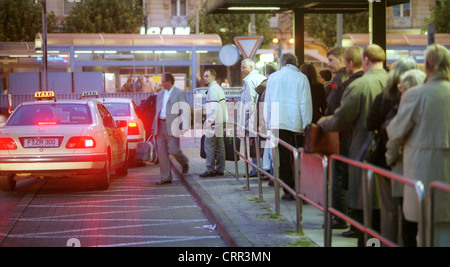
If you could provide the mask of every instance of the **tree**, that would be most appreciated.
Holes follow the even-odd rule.
[[[424,20],[426,25],[425,28],[426,28],[428,24],[434,24],[435,26],[435,32],[438,33],[450,33],[450,0],[442,0],[440,1],[436,1],[436,5],[431,9],[431,18],[425,18]]]
[[[337,22],[337,14],[307,14],[305,17],[305,29],[308,35],[322,42],[328,47],[334,47],[336,43],[337,39],[337,32],[336,28]],[[343,33],[368,33],[368,12],[363,12],[361,13],[347,14],[343,14]]]
[[[202,33],[214,33],[220,36],[223,44],[233,44],[234,42],[233,38],[236,36],[247,36],[249,31],[248,26],[251,21],[251,14],[206,14],[206,1],[203,1],[199,19],[200,31]],[[272,16],[269,14],[256,14],[255,16],[256,34],[264,37],[261,47],[266,47],[270,45],[274,36],[274,34],[270,27],[268,19]],[[191,27],[195,27],[193,24],[195,21],[194,17],[189,19]]]
[[[64,31],[72,33],[138,33],[140,28],[144,21],[143,9],[138,0],[83,0],[85,1],[78,2],[72,9],[64,21]]]
[[[42,22],[42,6],[39,4],[34,4],[28,0],[0,0],[0,41],[14,42],[29,41],[34,41],[37,33],[43,31]],[[56,30],[57,20],[53,11],[47,14],[47,31],[52,32]]]

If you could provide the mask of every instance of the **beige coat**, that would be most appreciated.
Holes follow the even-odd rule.
[[[352,82],[346,89],[342,98],[340,107],[335,110],[334,114],[326,117],[318,122],[319,126],[326,132],[333,131],[343,131],[349,129],[353,129],[349,152],[349,157],[355,160],[361,147],[369,134],[366,125],[367,115],[371,105],[377,95],[381,93],[386,84],[387,74],[385,70],[370,70],[361,77]],[[363,209],[362,186],[362,173],[361,169],[354,167],[349,167],[348,197],[349,207],[353,209]],[[379,208],[377,192],[374,192],[374,197],[372,201],[373,208]],[[374,186],[374,189],[377,190],[378,186]]]
[[[450,82],[442,79],[432,78],[427,81],[424,85],[409,90],[402,96],[398,112],[387,128],[389,143],[404,147],[403,154],[403,176],[418,180],[423,182],[426,191],[430,182],[437,180],[450,184]],[[406,219],[412,221],[418,221],[417,199],[414,189],[408,186],[404,186],[404,192],[403,209]],[[449,194],[445,194],[446,198],[440,198],[436,202],[436,221],[450,220],[450,199]]]

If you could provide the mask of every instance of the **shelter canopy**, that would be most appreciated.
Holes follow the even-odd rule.
[[[279,13],[299,9],[303,9],[305,13],[354,13],[368,10],[370,0],[291,0],[281,0],[277,1],[269,0],[208,0],[206,3],[206,11],[208,14],[229,13],[272,13],[270,12]],[[391,6],[409,2],[408,0],[387,0],[387,6]]]

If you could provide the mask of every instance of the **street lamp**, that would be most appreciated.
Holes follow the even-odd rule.
[[[278,58],[281,58],[282,52],[282,41],[276,37],[272,39],[272,43],[277,44],[278,44]]]
[[[47,51],[47,27],[46,12],[47,14],[46,5],[46,0],[41,0],[42,8],[42,15],[43,35],[42,49],[43,53],[43,69],[44,77],[43,81],[44,81],[43,87],[44,91],[48,91],[48,72]]]

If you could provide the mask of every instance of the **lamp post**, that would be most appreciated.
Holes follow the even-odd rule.
[[[47,17],[46,0],[41,0],[42,8],[42,15],[43,35],[42,45],[43,57],[43,71],[44,75],[43,82],[43,89],[44,91],[48,91],[48,72],[47,51]]]

